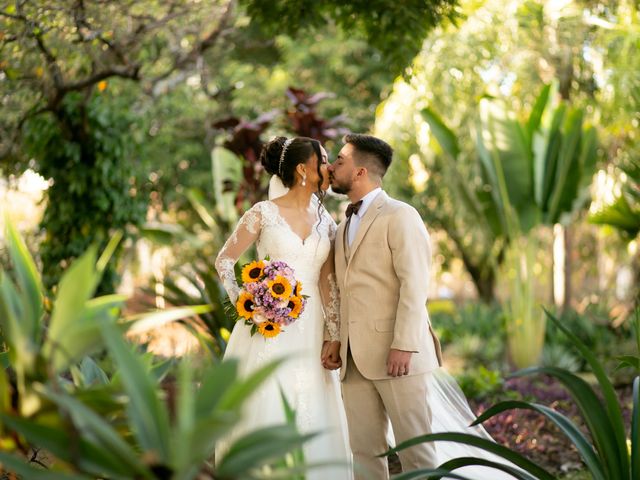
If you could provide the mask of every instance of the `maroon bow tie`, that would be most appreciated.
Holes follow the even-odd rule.
[[[347,218],[350,218],[352,214],[357,214],[359,209],[361,206],[363,202],[362,200],[358,201],[359,202],[349,204],[346,210],[346,214]]]

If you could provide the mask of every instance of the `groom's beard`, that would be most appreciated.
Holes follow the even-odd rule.
[[[348,195],[351,189],[351,185],[347,185],[334,183],[332,181],[331,185],[332,191],[335,193],[344,195]]]

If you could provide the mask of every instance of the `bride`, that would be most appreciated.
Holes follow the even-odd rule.
[[[272,176],[270,186],[270,200],[257,203],[245,213],[217,257],[215,266],[231,301],[235,304],[239,291],[233,267],[238,259],[252,244],[256,243],[258,258],[284,261],[293,268],[297,280],[302,282],[304,295],[308,296],[306,307],[298,320],[278,336],[266,339],[260,335],[251,336],[251,328],[242,322],[236,322],[225,353],[225,358],[237,358],[240,362],[240,374],[244,376],[277,357],[287,356],[288,360],[277,370],[245,404],[242,420],[224,443],[217,446],[217,453],[224,451],[233,439],[256,429],[285,422],[281,393],[285,394],[289,403],[295,411],[298,429],[303,433],[321,432],[303,446],[306,464],[341,461],[342,465],[309,470],[306,479],[352,479],[352,472],[345,413],[341,399],[339,378],[336,370],[325,370],[320,361],[324,339],[338,340],[338,301],[334,277],[333,245],[337,225],[321,204],[325,191],[330,187],[326,152],[317,140],[304,137],[291,138],[277,137],[262,148],[261,163]]]

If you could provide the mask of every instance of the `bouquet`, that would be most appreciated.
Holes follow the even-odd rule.
[[[252,335],[258,332],[266,338],[275,337],[283,331],[281,327],[285,327],[296,321],[304,310],[307,297],[302,295],[302,283],[295,278],[293,269],[284,262],[266,259],[252,262],[242,268],[242,283],[240,292],[235,306],[240,320],[244,319],[245,324],[250,325]]]

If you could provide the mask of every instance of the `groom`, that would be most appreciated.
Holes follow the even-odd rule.
[[[367,470],[375,480],[388,478],[387,459],[376,456],[388,450],[386,432],[390,420],[397,443],[431,431],[431,411],[427,403],[426,374],[441,364],[440,344],[431,328],[426,306],[431,260],[430,242],[424,223],[414,208],[400,201],[390,198],[381,188],[382,179],[391,163],[393,150],[385,141],[369,135],[351,134],[344,137],[345,145],[329,169],[333,191],[347,195],[352,202],[347,210],[347,219],[339,225],[336,237],[335,256],[337,282],[341,297],[341,323],[340,342],[327,342],[323,351],[323,362],[327,368],[337,368],[342,360],[341,375],[343,394],[354,461]],[[436,466],[434,443],[423,443],[398,453],[404,471]]]

